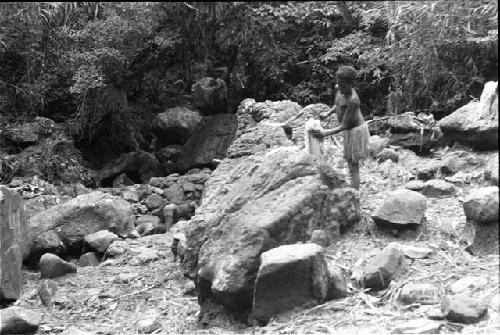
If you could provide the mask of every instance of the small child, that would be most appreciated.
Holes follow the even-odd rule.
[[[351,176],[352,187],[359,190],[360,184],[359,162],[367,157],[369,153],[369,138],[370,136],[368,127],[361,113],[360,106],[360,100],[353,86],[356,76],[356,71],[351,66],[341,66],[336,73],[338,88],[335,99],[335,109],[340,126],[332,129],[318,130],[310,130],[314,136],[322,138],[328,136],[344,131],[344,157],[347,161]]]

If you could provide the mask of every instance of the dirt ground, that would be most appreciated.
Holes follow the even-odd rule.
[[[60,334],[70,325],[97,334],[138,334],[137,322],[151,309],[160,313],[162,327],[152,334],[355,334],[376,334],[389,333],[394,326],[405,321],[426,317],[428,309],[436,306],[403,305],[396,299],[400,288],[407,283],[434,283],[444,287],[460,278],[471,275],[489,277],[490,284],[485,293],[492,295],[499,292],[499,255],[472,255],[465,250],[469,237],[461,202],[461,198],[469,189],[486,185],[482,177],[460,188],[456,195],[443,198],[428,198],[426,215],[428,227],[417,234],[396,236],[389,232],[378,231],[371,221],[370,215],[383,200],[387,192],[402,187],[408,179],[413,169],[431,159],[402,153],[400,157],[400,163],[387,162],[380,164],[371,159],[362,166],[361,204],[363,220],[327,250],[328,255],[349,272],[357,267],[370,255],[393,241],[432,248],[435,252],[427,259],[408,260],[407,269],[402,277],[392,282],[388,289],[373,294],[349,285],[349,296],[343,299],[331,301],[310,309],[295,310],[276,317],[265,327],[248,327],[238,324],[221,323],[205,329],[197,324],[198,305],[196,297],[192,291],[194,285],[183,277],[170,252],[171,234],[154,235],[127,241],[133,246],[151,247],[159,252],[160,258],[147,264],[131,265],[129,255],[91,267],[77,268],[79,273],[52,280],[58,284],[58,293],[54,306],[48,308],[43,305],[38,295],[38,288],[42,282],[39,272],[23,271],[24,293],[16,304],[30,308],[40,308],[44,314],[38,334]],[[491,334],[500,332],[500,322],[488,317],[475,325],[465,325],[442,321],[441,333]],[[118,275],[129,274],[129,282],[117,281]],[[489,158],[498,153],[478,153],[478,157]],[[441,151],[433,159],[440,159]]]

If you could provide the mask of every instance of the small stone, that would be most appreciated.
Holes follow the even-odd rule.
[[[194,192],[195,188],[195,185],[192,183],[187,181],[183,183],[182,184],[182,188],[184,192]]]
[[[122,194],[122,198],[127,201],[129,202],[136,203],[139,201],[139,196],[137,192],[133,191],[124,191]]]
[[[90,252],[83,254],[79,259],[78,265],[82,267],[91,266],[97,266],[99,262],[97,255],[95,252]]]
[[[128,243],[124,241],[120,240],[117,240],[112,243],[108,248],[106,252],[106,256],[110,257],[114,257],[119,256],[125,253],[130,247]]]
[[[35,309],[28,309],[16,306],[0,309],[0,334],[29,334],[34,333],[37,331],[42,318],[42,314],[39,310]]]
[[[368,261],[364,269],[362,282],[363,286],[375,290],[381,290],[387,288],[391,281],[404,271],[405,267],[405,257],[403,251],[399,248],[395,246],[389,246],[389,245]]]
[[[372,218],[376,224],[387,226],[395,228],[400,228],[418,225],[422,223],[425,217],[425,213],[427,206],[427,198],[420,193],[406,189],[401,189],[390,192],[372,216]]]
[[[392,329],[391,334],[440,334],[441,323],[439,322],[426,319],[422,318],[423,319],[418,319],[403,323],[398,325]]]
[[[422,180],[424,181],[429,180],[434,178],[440,167],[438,163],[432,162],[424,166],[420,167],[418,167],[416,171],[417,177],[418,180]]]
[[[474,293],[483,290],[487,288],[491,282],[488,278],[484,277],[474,276],[469,276],[458,280],[452,284],[448,286],[449,291],[453,294],[468,293]]]
[[[182,203],[184,200],[184,193],[182,189],[177,184],[173,184],[175,185],[172,185],[168,188],[164,189],[164,197],[169,201],[167,202],[178,204]]]
[[[114,283],[123,284],[129,284],[135,279],[139,276],[138,275],[137,273],[120,273],[113,281]]]
[[[415,303],[426,304],[438,304],[440,297],[440,289],[436,285],[428,283],[422,283],[418,284],[408,284],[404,285],[401,291],[399,298],[404,304],[411,304]]]
[[[134,185],[134,182],[130,179],[126,173],[123,173],[119,175],[113,180],[113,187],[116,188],[122,186],[127,186]]]
[[[153,210],[161,207],[164,203],[163,197],[157,194],[151,194],[151,195],[147,197],[144,203],[149,210]]]
[[[93,249],[100,253],[104,253],[111,243],[120,238],[117,235],[107,230],[102,230],[95,233],[91,234],[85,236],[85,242]]]
[[[496,186],[487,187],[473,190],[464,198],[463,207],[467,219],[479,223],[483,223],[498,222],[499,218],[499,188]]]
[[[335,263],[333,260],[327,260],[327,269],[329,277],[328,286],[328,290],[326,300],[338,299],[343,298],[347,296],[347,283],[345,274],[343,269],[337,265]]]
[[[394,242],[392,242],[388,245],[393,245],[401,249],[406,257],[412,259],[421,259],[429,257],[432,253],[434,251],[430,248],[421,247],[417,247],[410,245],[402,244]]]
[[[488,305],[487,301],[484,299],[478,299],[466,293],[465,294],[461,294],[446,296],[441,303],[441,309],[446,319],[455,322],[467,324],[476,323],[480,321],[485,315],[487,311]]]
[[[160,220],[157,216],[149,215],[142,215],[137,218],[137,231],[141,236],[145,236],[155,234],[161,234],[166,232],[165,226],[160,224]]]
[[[136,256],[130,260],[130,265],[134,266],[145,264],[159,259],[159,255],[158,251],[155,250],[150,248],[141,247],[138,247],[130,249],[131,253],[136,254]]]
[[[381,137],[378,135],[374,135],[370,137],[369,142],[369,150],[370,154],[372,157],[376,157],[382,150],[388,146],[389,142],[389,138],[385,138]]]
[[[451,195],[455,193],[455,189],[454,185],[450,183],[440,179],[433,179],[425,182],[423,189],[421,193],[429,197],[438,197]]]
[[[396,163],[399,159],[399,155],[398,154],[395,150],[387,148],[385,148],[376,156],[378,164],[379,163],[381,163],[387,160],[391,160],[391,161]]]
[[[54,254],[46,253],[40,259],[39,265],[41,273],[41,278],[53,278],[65,275],[69,273],[77,273],[77,266],[71,263],[65,261],[60,258]]]
[[[325,248],[329,246],[330,242],[327,234],[326,231],[318,229],[319,230],[315,230],[311,233],[311,237],[308,242],[309,243],[315,243]]]
[[[38,290],[38,294],[43,304],[48,307],[52,305],[53,304],[52,302],[53,298],[57,291],[57,286],[55,282],[51,280],[45,280],[40,285]]]
[[[413,180],[408,182],[403,186],[406,188],[410,190],[417,191],[421,191],[424,187],[424,182],[421,180]]]
[[[9,184],[10,189],[11,188],[15,188],[20,187],[23,185],[23,180],[18,178],[14,178],[14,180],[13,178]]]
[[[161,328],[160,315],[159,313],[155,311],[151,311],[146,314],[145,318],[139,321],[137,325],[138,331],[141,334],[149,334]]]

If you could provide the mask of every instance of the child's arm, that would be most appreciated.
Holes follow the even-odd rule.
[[[347,107],[342,117],[341,124],[337,127],[330,129],[324,129],[323,131],[319,130],[312,130],[311,132],[314,136],[319,137],[324,137],[333,135],[345,130],[349,130],[355,127],[354,123],[353,125],[354,118],[356,111],[357,106],[356,101],[349,100],[347,103]]]

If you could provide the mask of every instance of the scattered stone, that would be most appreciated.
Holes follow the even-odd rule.
[[[424,182],[421,180],[412,180],[408,182],[403,186],[406,188],[413,191],[421,191],[424,187]]]
[[[137,273],[121,273],[116,277],[115,277],[113,281],[114,283],[123,284],[129,284],[135,279],[139,276],[138,275]]]
[[[423,189],[421,193],[429,197],[437,197],[453,195],[455,193],[455,189],[454,185],[450,183],[440,179],[433,179],[425,182]]]
[[[325,300],[328,290],[328,273],[323,253],[323,248],[313,243],[298,245],[284,245],[261,254],[261,264],[256,278],[254,297],[254,317],[259,321],[264,323],[269,321],[271,317],[281,312],[309,303],[317,304]]]
[[[309,243],[314,243],[319,245],[325,248],[329,246],[330,244],[330,240],[326,231],[325,230],[317,229],[319,230],[315,230],[311,233],[311,237],[308,242]]]
[[[436,162],[432,161],[423,166],[419,167],[417,167],[416,171],[417,179],[425,181],[428,180],[435,178],[435,177],[437,173],[440,168],[440,165]]]
[[[333,260],[327,260],[327,268],[329,279],[328,283],[327,300],[338,299],[343,298],[347,296],[347,284],[346,277],[344,271],[340,266],[336,265]]]
[[[403,251],[399,248],[393,245],[389,245],[375,256],[369,259],[363,271],[362,285],[367,288],[370,288],[374,290],[381,290],[387,288],[390,282],[405,270],[405,257]]]
[[[422,319],[418,319],[406,322],[398,325],[392,329],[391,334],[439,334],[441,326],[442,326],[440,322],[430,320],[423,318]]]
[[[164,203],[164,199],[160,195],[156,194],[151,194],[151,195],[147,197],[144,203],[149,210],[153,210],[161,207]]]
[[[161,328],[160,315],[161,314],[156,311],[150,311],[144,315],[144,318],[140,320],[139,321],[137,325],[138,333],[141,334],[149,334]]]
[[[112,243],[108,248],[106,252],[106,256],[109,257],[114,257],[119,256],[125,253],[130,248],[128,243],[124,241],[120,240],[117,240]]]
[[[18,178],[13,178],[9,184],[9,187],[12,188],[17,188],[22,186],[23,184],[23,180]]]
[[[463,294],[451,295],[445,297],[440,305],[445,318],[453,322],[469,324],[479,322],[486,314],[488,306],[488,302],[484,299],[478,299],[466,293]]]
[[[111,243],[112,243],[120,238],[117,235],[107,230],[102,230],[95,233],[91,234],[85,236],[85,242],[93,249],[100,253],[104,253]]]
[[[386,148],[382,150],[376,157],[378,163],[381,163],[387,160],[391,160],[393,162],[398,162],[399,158],[399,157],[398,153],[394,150],[389,148]]]
[[[69,273],[77,273],[77,266],[71,263],[65,261],[60,258],[54,254],[46,253],[40,259],[39,265],[41,273],[41,278],[53,278],[65,275]]]
[[[40,285],[38,290],[38,294],[42,302],[45,306],[50,307],[53,303],[53,298],[57,291],[57,285],[54,281],[50,280],[44,280]]]
[[[142,215],[137,218],[137,231],[140,236],[145,236],[155,234],[161,234],[166,232],[165,226],[160,224],[160,220],[157,216],[149,215]]]
[[[458,172],[463,171],[474,165],[478,165],[480,159],[467,152],[463,151],[458,151],[452,153],[443,159],[440,169],[443,175],[452,175]]]
[[[126,236],[134,226],[135,218],[130,204],[121,198],[97,191],[91,193],[78,196],[62,204],[54,206],[30,218],[28,224],[32,237],[30,258],[47,252],[44,246],[40,244],[39,238],[43,233],[51,230],[56,232],[60,240],[64,242],[65,252],[81,252],[85,242],[84,237],[90,234],[103,230],[109,230],[121,236]]]
[[[488,278],[484,277],[476,276],[469,276],[458,280],[452,284],[448,286],[449,291],[453,294],[458,294],[467,293],[472,294],[487,288],[491,282]]]
[[[95,252],[88,252],[80,256],[79,260],[78,265],[82,267],[89,266],[97,266],[99,262],[97,255]]]
[[[436,285],[428,283],[424,283],[418,284],[411,283],[403,286],[399,296],[399,298],[403,304],[411,304],[415,303],[432,305],[439,303],[440,297],[440,289]]]
[[[0,301],[6,300],[7,301],[17,300],[20,296],[22,291],[22,282],[21,271],[23,259],[28,255],[29,251],[30,238],[24,212],[24,206],[22,198],[15,192],[4,187],[0,187],[0,278]]]
[[[374,135],[370,137],[369,142],[369,147],[370,155],[375,158],[382,150],[388,146],[389,142],[389,138],[385,138],[381,137],[378,135]]]
[[[130,252],[135,255],[131,260],[129,264],[135,266],[145,264],[159,259],[159,252],[151,248],[141,247],[130,248]]]
[[[390,242],[388,246],[394,246],[400,248],[403,252],[406,257],[412,259],[420,259],[427,258],[434,251],[430,248],[421,247],[417,247],[410,245],[402,244],[394,242]]]
[[[399,190],[393,191],[388,194],[381,206],[378,207],[372,217],[375,223],[378,224],[401,228],[408,226],[412,226],[421,224],[425,217],[426,205],[426,197],[417,192],[405,189],[401,189]]]
[[[139,196],[137,192],[128,190],[122,193],[122,198],[127,201],[129,202],[136,203],[139,201]]]
[[[32,334],[37,331],[42,318],[42,313],[35,309],[28,309],[16,306],[0,309],[0,334]]]
[[[489,187],[481,188],[473,190],[465,197],[463,204],[464,211],[467,218],[468,219],[474,222],[482,224],[483,223],[498,222],[499,218],[499,188],[496,186],[491,186]]]
[[[169,187],[165,189],[164,190],[164,196],[167,200],[167,201],[171,203],[178,204],[182,203],[184,200],[184,193],[180,186],[176,184],[174,184]]]

